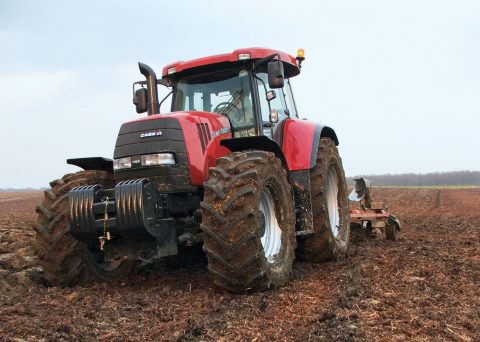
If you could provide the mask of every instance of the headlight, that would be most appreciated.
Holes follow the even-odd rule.
[[[161,153],[159,154],[142,155],[141,158],[141,162],[142,166],[146,166],[165,165],[175,165],[175,159],[173,154],[171,153]]]
[[[132,164],[131,157],[123,157],[125,158],[115,159],[113,162],[113,169],[115,170],[119,170],[129,168],[131,168]]]

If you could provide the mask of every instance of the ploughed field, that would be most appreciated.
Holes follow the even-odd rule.
[[[35,219],[34,206],[41,200],[42,192],[0,193],[0,340],[70,340],[75,337],[82,340],[222,340],[226,341],[261,340],[435,340],[480,341],[480,188],[460,189],[373,188],[373,198],[386,200],[392,213],[399,217],[404,227],[400,241],[371,240],[355,229],[352,233],[352,242],[348,257],[345,261],[317,264],[295,261],[292,278],[286,287],[268,292],[233,295],[213,287],[204,262],[173,268],[165,264],[150,266],[139,275],[114,285],[98,283],[85,287],[60,288],[47,287],[32,248],[34,237],[32,223]]]

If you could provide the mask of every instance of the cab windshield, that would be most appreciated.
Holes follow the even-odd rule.
[[[218,113],[228,117],[235,137],[256,135],[253,108],[252,94],[250,84],[250,75],[247,70],[239,69],[217,72],[191,76],[178,79],[175,83],[174,90],[174,95],[172,103],[172,111],[201,111]]]

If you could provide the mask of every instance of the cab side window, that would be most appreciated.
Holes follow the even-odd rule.
[[[286,79],[285,85],[283,89],[282,89],[290,116],[292,118],[298,118],[298,115],[295,102],[293,96],[291,88],[291,84],[290,79]]]
[[[265,73],[258,73],[256,76],[259,98],[262,117],[264,135],[272,138],[276,125],[288,117],[286,104],[282,89],[274,89],[276,96],[273,100],[268,101],[266,97],[267,96],[267,92],[271,90],[268,85],[268,75]],[[278,122],[270,125],[270,112],[274,112],[278,113]]]

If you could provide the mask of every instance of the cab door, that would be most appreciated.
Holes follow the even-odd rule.
[[[290,112],[286,103],[284,89],[282,88],[271,90],[268,85],[268,75],[265,73],[258,73],[255,78],[258,91],[262,123],[263,133],[266,136],[276,141],[282,147],[282,139],[283,125],[285,124],[285,120],[289,118]],[[270,92],[273,92],[274,96],[272,99],[268,100],[266,95]],[[284,87],[289,87],[289,83],[287,82]],[[271,121],[271,118],[275,120]]]

